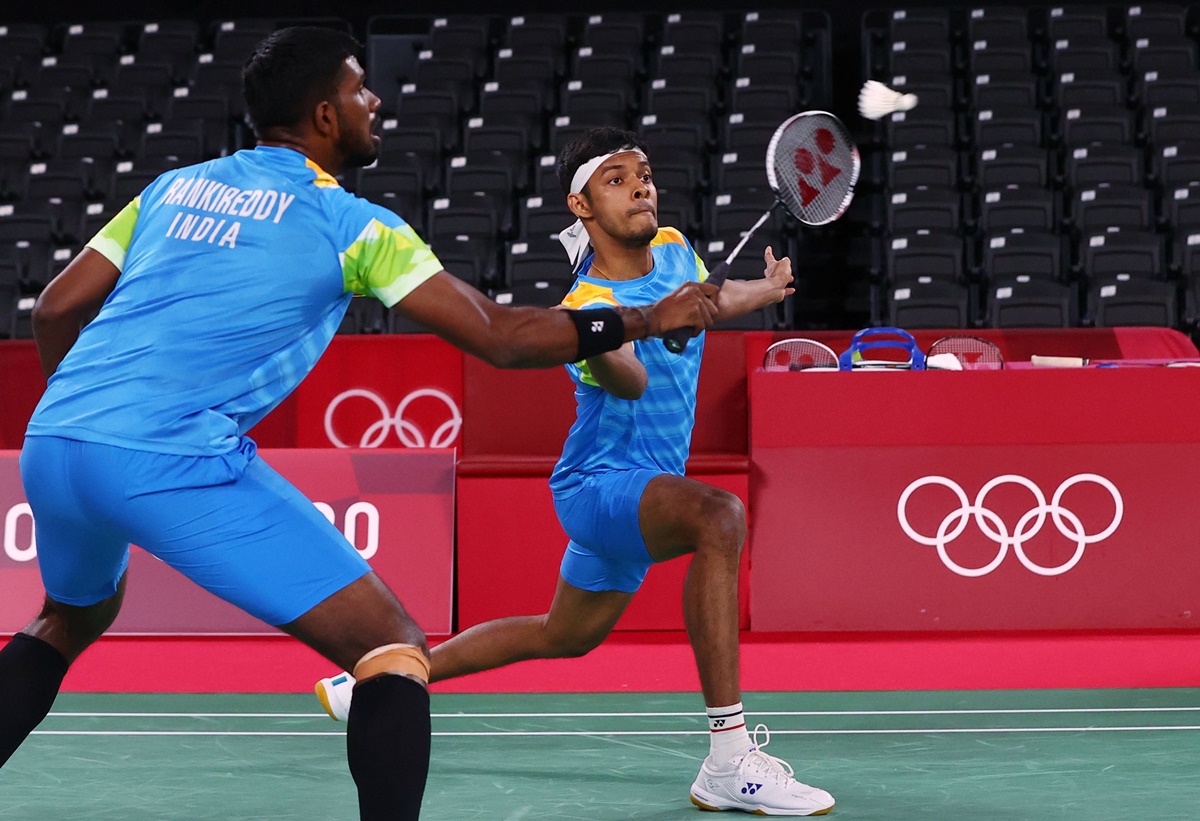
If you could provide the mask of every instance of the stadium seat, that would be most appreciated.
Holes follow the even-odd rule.
[[[1017,231],[1053,231],[1058,229],[1061,218],[1061,210],[1056,192],[1038,188],[1019,187],[983,191],[978,195],[979,227],[982,232],[990,234]]]
[[[424,187],[421,166],[414,165],[406,168],[392,167],[360,170],[354,188],[357,195],[394,212],[411,225],[420,234],[424,227]]]
[[[1078,190],[1073,200],[1071,219],[1074,227],[1080,232],[1095,233],[1108,230],[1149,229],[1154,226],[1154,210],[1150,192],[1138,186],[1112,184]]]
[[[921,277],[895,283],[890,292],[888,308],[888,325],[914,329],[923,328],[965,328],[971,326],[970,291],[968,287],[951,281],[937,280],[931,277]]]
[[[976,110],[988,110],[1018,108],[1034,109],[1039,105],[1040,95],[1036,77],[1007,77],[995,80],[988,74],[975,76],[975,82],[969,85],[972,107]]]
[[[1136,326],[1179,327],[1179,301],[1176,283],[1123,276],[1094,283],[1089,292],[1089,315],[1094,324],[1099,327]]]
[[[1064,178],[1066,185],[1075,190],[1106,184],[1138,186],[1142,185],[1145,179],[1144,156],[1142,150],[1130,145],[1095,145],[1067,149],[1064,165]]]
[[[964,228],[962,198],[956,190],[951,188],[919,188],[905,191],[891,192],[887,197],[885,227],[890,235],[908,235],[941,232],[956,234]]]
[[[492,78],[500,87],[511,88],[534,88],[541,92],[544,96],[551,93],[561,79],[562,67],[562,58],[533,54],[526,55],[507,48],[496,55]]]
[[[1033,280],[1056,281],[1065,280],[1067,271],[1064,239],[1060,234],[1046,231],[1032,231],[1020,233],[1004,233],[984,236],[981,241],[981,255],[977,273],[989,283],[1025,276]]]
[[[1033,188],[1046,187],[1051,180],[1051,154],[1044,149],[1033,146],[1001,146],[979,150],[977,156],[976,169],[973,179],[974,184],[985,190],[997,190],[1014,186]]]
[[[887,281],[894,282],[925,277],[942,282],[961,282],[965,280],[967,269],[965,264],[964,245],[961,237],[940,233],[935,234],[894,237],[885,241],[885,247],[883,275]]]
[[[719,55],[703,53],[678,53],[671,51],[659,54],[653,73],[654,78],[663,80],[666,85],[672,87],[690,87],[713,88],[720,71],[721,64]]]
[[[1146,231],[1121,231],[1081,236],[1075,253],[1079,274],[1091,281],[1111,279],[1121,275],[1137,278],[1165,279],[1168,275],[1164,238],[1160,234]]]
[[[1078,305],[1073,286],[1026,276],[994,282],[988,291],[988,302],[986,310],[987,324],[991,327],[1014,328],[1064,328],[1078,326]]]
[[[935,146],[893,150],[885,157],[887,190],[894,191],[925,187],[955,188],[960,184],[962,177],[959,165],[958,152],[948,148]]]

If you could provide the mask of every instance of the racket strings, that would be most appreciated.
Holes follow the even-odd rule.
[[[858,174],[857,150],[842,125],[831,116],[815,114],[794,119],[776,133],[769,159],[769,176],[779,197],[791,212],[806,223],[821,224],[834,220],[843,213],[850,203]]]
[[[815,368],[826,368],[835,369],[839,366],[837,356],[831,349],[821,343],[810,340],[796,339],[798,340],[786,340],[773,344],[765,355],[763,368],[767,371],[800,371]]]
[[[975,337],[961,336],[963,337],[949,337],[938,340],[929,348],[928,357],[946,353],[955,356],[964,367],[983,370],[998,370],[1004,368],[1004,358],[1001,351],[994,343]]]

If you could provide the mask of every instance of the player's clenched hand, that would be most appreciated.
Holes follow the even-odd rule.
[[[766,266],[764,273],[765,279],[771,286],[773,301],[777,303],[783,301],[785,297],[795,292],[794,288],[790,287],[793,280],[791,261],[790,257],[776,260],[772,249],[769,245],[764,251],[764,259]]]
[[[717,310],[715,301],[719,289],[715,285],[690,282],[683,285],[651,306],[648,311],[648,336],[660,336],[671,330],[686,328],[694,336],[712,326]]]

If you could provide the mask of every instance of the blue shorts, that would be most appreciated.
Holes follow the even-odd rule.
[[[207,590],[271,625],[287,624],[371,570],[366,562],[309,500],[256,455],[255,443],[245,438],[240,449],[221,456],[178,456],[53,437],[27,436],[20,460],[23,485],[34,515],[40,572],[49,598],[68,605],[89,606],[113,595],[128,563],[129,543],[135,543]]]
[[[635,469],[588,475],[577,493],[555,500],[555,507],[560,522],[570,540],[560,567],[562,578],[575,587],[590,591],[617,591],[632,593],[639,589],[653,560],[649,554],[640,527],[639,504],[646,487],[661,471]]]

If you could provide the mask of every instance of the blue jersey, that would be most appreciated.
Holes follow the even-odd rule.
[[[48,435],[142,450],[188,455],[217,455],[235,450],[240,437],[288,395],[313,368],[334,334],[354,293],[373,295],[390,307],[443,268],[426,245],[399,216],[344,191],[335,179],[301,154],[288,148],[261,147],[161,175],[87,244],[122,270],[115,288],[54,373],[28,427],[28,436]]]
[[[566,366],[576,386],[577,415],[549,484],[556,499],[576,493],[587,474],[641,468],[683,476],[688,457],[696,403],[696,391],[703,346],[702,336],[691,341],[682,356],[669,353],[659,338],[634,342],[635,353],[649,375],[646,390],[638,400],[621,399],[600,388],[584,362]],[[647,275],[628,281],[612,281],[588,276],[589,260],[562,304],[571,308],[649,304],[662,298],[686,282],[706,280],[707,270],[686,239],[675,229],[661,228],[650,246],[655,265]]]

